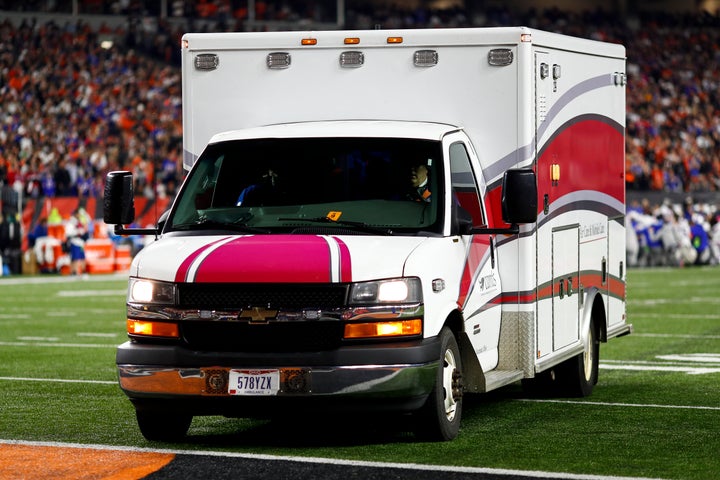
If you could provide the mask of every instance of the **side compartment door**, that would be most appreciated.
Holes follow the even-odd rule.
[[[552,291],[553,337],[553,351],[558,350],[578,340],[579,336],[579,308],[580,304],[579,281],[579,225],[575,224],[562,227],[554,228],[552,234]]]
[[[458,300],[458,305],[463,311],[466,331],[484,372],[495,369],[498,363],[498,345],[500,332],[501,308],[499,301],[501,290],[500,277],[497,271],[497,263],[493,238],[488,235],[461,235],[458,240],[464,244],[466,253]],[[486,218],[481,199],[478,179],[481,171],[464,136],[457,134],[446,138],[446,154],[450,160],[450,209],[461,209],[471,216],[475,226],[486,225]]]
[[[626,253],[626,245],[625,241],[626,235],[624,217],[617,217],[608,219],[608,256],[607,263],[603,272],[603,278],[605,283],[608,301],[608,329],[611,330],[624,322],[626,310],[625,308],[626,286],[626,267],[625,263]]]

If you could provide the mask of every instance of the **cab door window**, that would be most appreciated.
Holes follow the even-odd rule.
[[[466,211],[471,215],[473,221],[473,225],[479,226],[485,224],[484,216],[477,183],[471,166],[470,159],[465,146],[462,142],[457,142],[450,145],[449,151],[451,175],[451,187],[455,201]]]

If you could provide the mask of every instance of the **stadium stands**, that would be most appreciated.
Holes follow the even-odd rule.
[[[158,2],[79,2],[86,13],[128,16],[128,22],[87,21],[82,16],[73,21],[47,19],[47,14],[64,13],[72,2],[4,1],[1,6],[8,10],[42,10],[44,21],[37,21],[31,13],[23,21],[0,20],[0,179],[2,190],[3,221],[20,213],[27,233],[57,204],[65,220],[75,208],[86,206],[92,218],[100,218],[95,206],[102,193],[105,174],[112,169],[132,169],[138,190],[147,201],[168,204],[181,180],[181,91],[178,64],[179,39],[183,32],[193,28],[234,30],[247,28],[247,11],[235,7],[236,1],[209,1],[169,2],[169,17],[138,23],[140,18],[159,14],[141,7]],[[624,44],[628,50],[627,187],[629,194],[662,193],[674,199],[720,191],[720,69],[704,67],[720,62],[720,16],[706,13],[677,15],[662,13],[637,15],[619,20],[615,15],[601,11],[574,13],[554,9],[513,14],[504,9],[491,9],[471,17],[461,9],[404,11],[392,6],[382,10],[348,9],[346,28],[372,28],[376,25],[393,28],[488,26],[518,24]],[[291,22],[300,26],[332,20],[332,13],[318,8],[299,7],[291,2],[256,2],[256,19],[264,21],[263,29],[276,22],[279,29]],[[651,218],[668,225],[682,207],[676,200],[675,206],[659,202],[636,210],[631,216],[641,241],[649,242],[645,227]],[[708,235],[709,262],[718,262],[717,209],[716,200],[693,206],[696,222]],[[638,264],[681,263],[676,255],[657,255],[650,242],[639,246]]]

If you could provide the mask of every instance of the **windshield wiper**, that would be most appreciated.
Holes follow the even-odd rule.
[[[250,226],[243,223],[229,222],[223,222],[207,218],[202,218],[193,223],[174,225],[173,228],[177,230],[187,230],[185,231],[195,230],[214,229],[227,230],[244,233],[259,233],[263,234],[272,233],[268,230]]]
[[[334,220],[328,217],[285,217],[283,218],[278,218],[279,221],[296,221],[316,223],[333,224],[356,229],[363,232],[389,236],[395,234],[390,228],[384,228],[373,226],[363,222],[342,220]]]

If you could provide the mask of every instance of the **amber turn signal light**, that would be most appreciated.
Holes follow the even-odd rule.
[[[367,338],[378,338],[417,335],[422,334],[422,319],[411,319],[409,320],[403,320],[380,322],[356,323],[350,323],[345,326],[344,338],[348,339]]]
[[[127,332],[132,335],[137,335],[161,337],[179,338],[179,330],[178,325],[174,323],[150,321],[143,320],[127,319]]]

